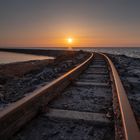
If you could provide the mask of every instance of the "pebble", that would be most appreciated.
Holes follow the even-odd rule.
[[[4,97],[4,95],[0,93],[0,99],[1,101]]]
[[[0,89],[3,88],[3,85],[0,85]]]
[[[109,111],[106,115],[106,117],[110,119],[111,117],[112,119],[112,116],[110,112]]]
[[[0,84],[4,85],[7,81],[7,78],[5,77],[0,76]]]

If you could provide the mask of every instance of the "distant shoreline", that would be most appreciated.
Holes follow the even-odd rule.
[[[11,46],[7,47],[0,47],[0,49],[46,49],[44,50],[49,49],[49,50],[52,49],[57,49],[68,50],[68,47],[36,47],[38,46],[34,47],[12,47],[14,46],[10,47]],[[86,47],[73,47],[73,49],[90,49],[88,48],[96,49],[100,49],[104,48],[102,49],[115,48],[113,49],[117,48],[115,49],[120,48],[124,49],[123,48],[125,49],[126,48],[130,49],[129,48],[131,49],[134,48],[134,49],[136,48],[140,49],[140,46],[134,46],[136,47],[130,46],[132,47],[128,46],[130,47],[117,47],[119,46],[113,47],[88,47],[84,46]]]
[[[39,55],[46,56],[57,57],[63,54],[65,54],[69,52],[69,50],[49,50],[35,49],[22,49],[8,48],[0,48],[0,51],[9,52],[13,52],[26,54],[30,54]]]
[[[59,56],[63,54],[67,54],[71,50],[69,50],[66,48],[0,48],[0,51],[16,52],[19,53],[30,54],[46,56],[50,56],[55,57]],[[124,55],[130,57],[136,58],[140,58],[140,47],[134,48],[135,47],[123,48],[108,48],[110,47],[106,48],[90,48],[86,47],[88,48],[75,48],[72,50],[71,51],[78,51],[81,50],[89,52],[100,52],[112,54],[119,55]]]

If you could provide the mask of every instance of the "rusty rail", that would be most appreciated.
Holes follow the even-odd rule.
[[[124,88],[118,73],[114,65],[110,59],[109,58],[109,57],[104,54],[100,53],[98,54],[100,54],[106,59],[108,63],[111,70],[115,86],[115,88],[116,90],[119,103],[119,105],[121,113],[122,121],[125,134],[125,139],[128,140],[140,140],[140,131],[137,124],[135,117],[130,104],[128,99]]]
[[[91,53],[90,57],[85,61],[81,64],[79,64],[79,65],[60,77],[48,84],[36,90],[30,94],[18,101],[9,105],[9,106],[0,111],[0,139],[2,140],[6,140],[9,138],[17,131],[26,123],[30,120],[38,113],[40,109],[48,104],[48,102],[60,94],[71,82],[73,80],[87,67],[92,60],[93,58],[93,54]]]
[[[91,54],[91,56],[84,62],[68,72],[60,77],[53,81],[49,84],[39,89],[38,89],[15,103],[12,104],[7,107],[3,109],[5,110],[0,111],[0,139],[5,140],[6,140],[11,136],[18,130],[26,123],[30,120],[38,113],[40,109],[48,104],[48,102],[60,94],[71,82],[72,81],[87,67],[92,60],[93,58],[93,54]],[[125,134],[125,139],[128,140],[139,140],[140,138],[140,134],[139,129],[137,124],[132,110],[126,94],[119,76],[117,71],[114,65],[110,59],[104,54],[100,53],[97,53],[104,57],[108,63],[109,67],[110,67],[113,78],[113,80],[117,94],[118,99],[121,113],[123,126]]]

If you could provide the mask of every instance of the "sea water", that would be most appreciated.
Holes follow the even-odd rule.
[[[37,55],[27,54],[16,53],[10,52],[4,52],[0,51],[0,64],[3,64],[16,62],[20,62],[32,60],[36,60],[51,59],[55,59],[53,57],[43,56],[39,55],[41,56]]]
[[[122,48],[118,47],[102,48],[98,47],[99,48],[95,47],[97,48],[92,47],[88,47],[80,48],[80,47],[78,48],[74,47],[71,49],[76,50],[83,50],[91,52],[100,52],[113,54],[120,55],[125,55],[131,57],[140,58],[140,47],[126,47]],[[29,48],[32,49],[37,49],[52,50],[69,50],[66,46],[65,48],[63,47],[64,48],[60,47],[38,47],[36,48]]]

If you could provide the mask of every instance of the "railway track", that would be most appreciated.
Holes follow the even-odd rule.
[[[96,53],[91,55],[87,60],[75,68],[59,78],[49,84],[34,92],[30,95],[15,103],[0,112],[0,138],[4,139],[8,139],[10,137],[16,132],[25,124],[30,120],[41,110],[43,110],[42,114],[30,123],[29,127],[28,127],[17,134],[13,139],[18,139],[20,134],[25,139],[80,139],[94,139],[98,140],[103,139],[111,140],[115,139],[138,140],[140,139],[140,133],[133,112],[131,108],[124,89],[118,74],[113,64],[109,58],[103,54]],[[120,112],[121,117],[118,118],[113,114],[118,115],[116,112]]]

